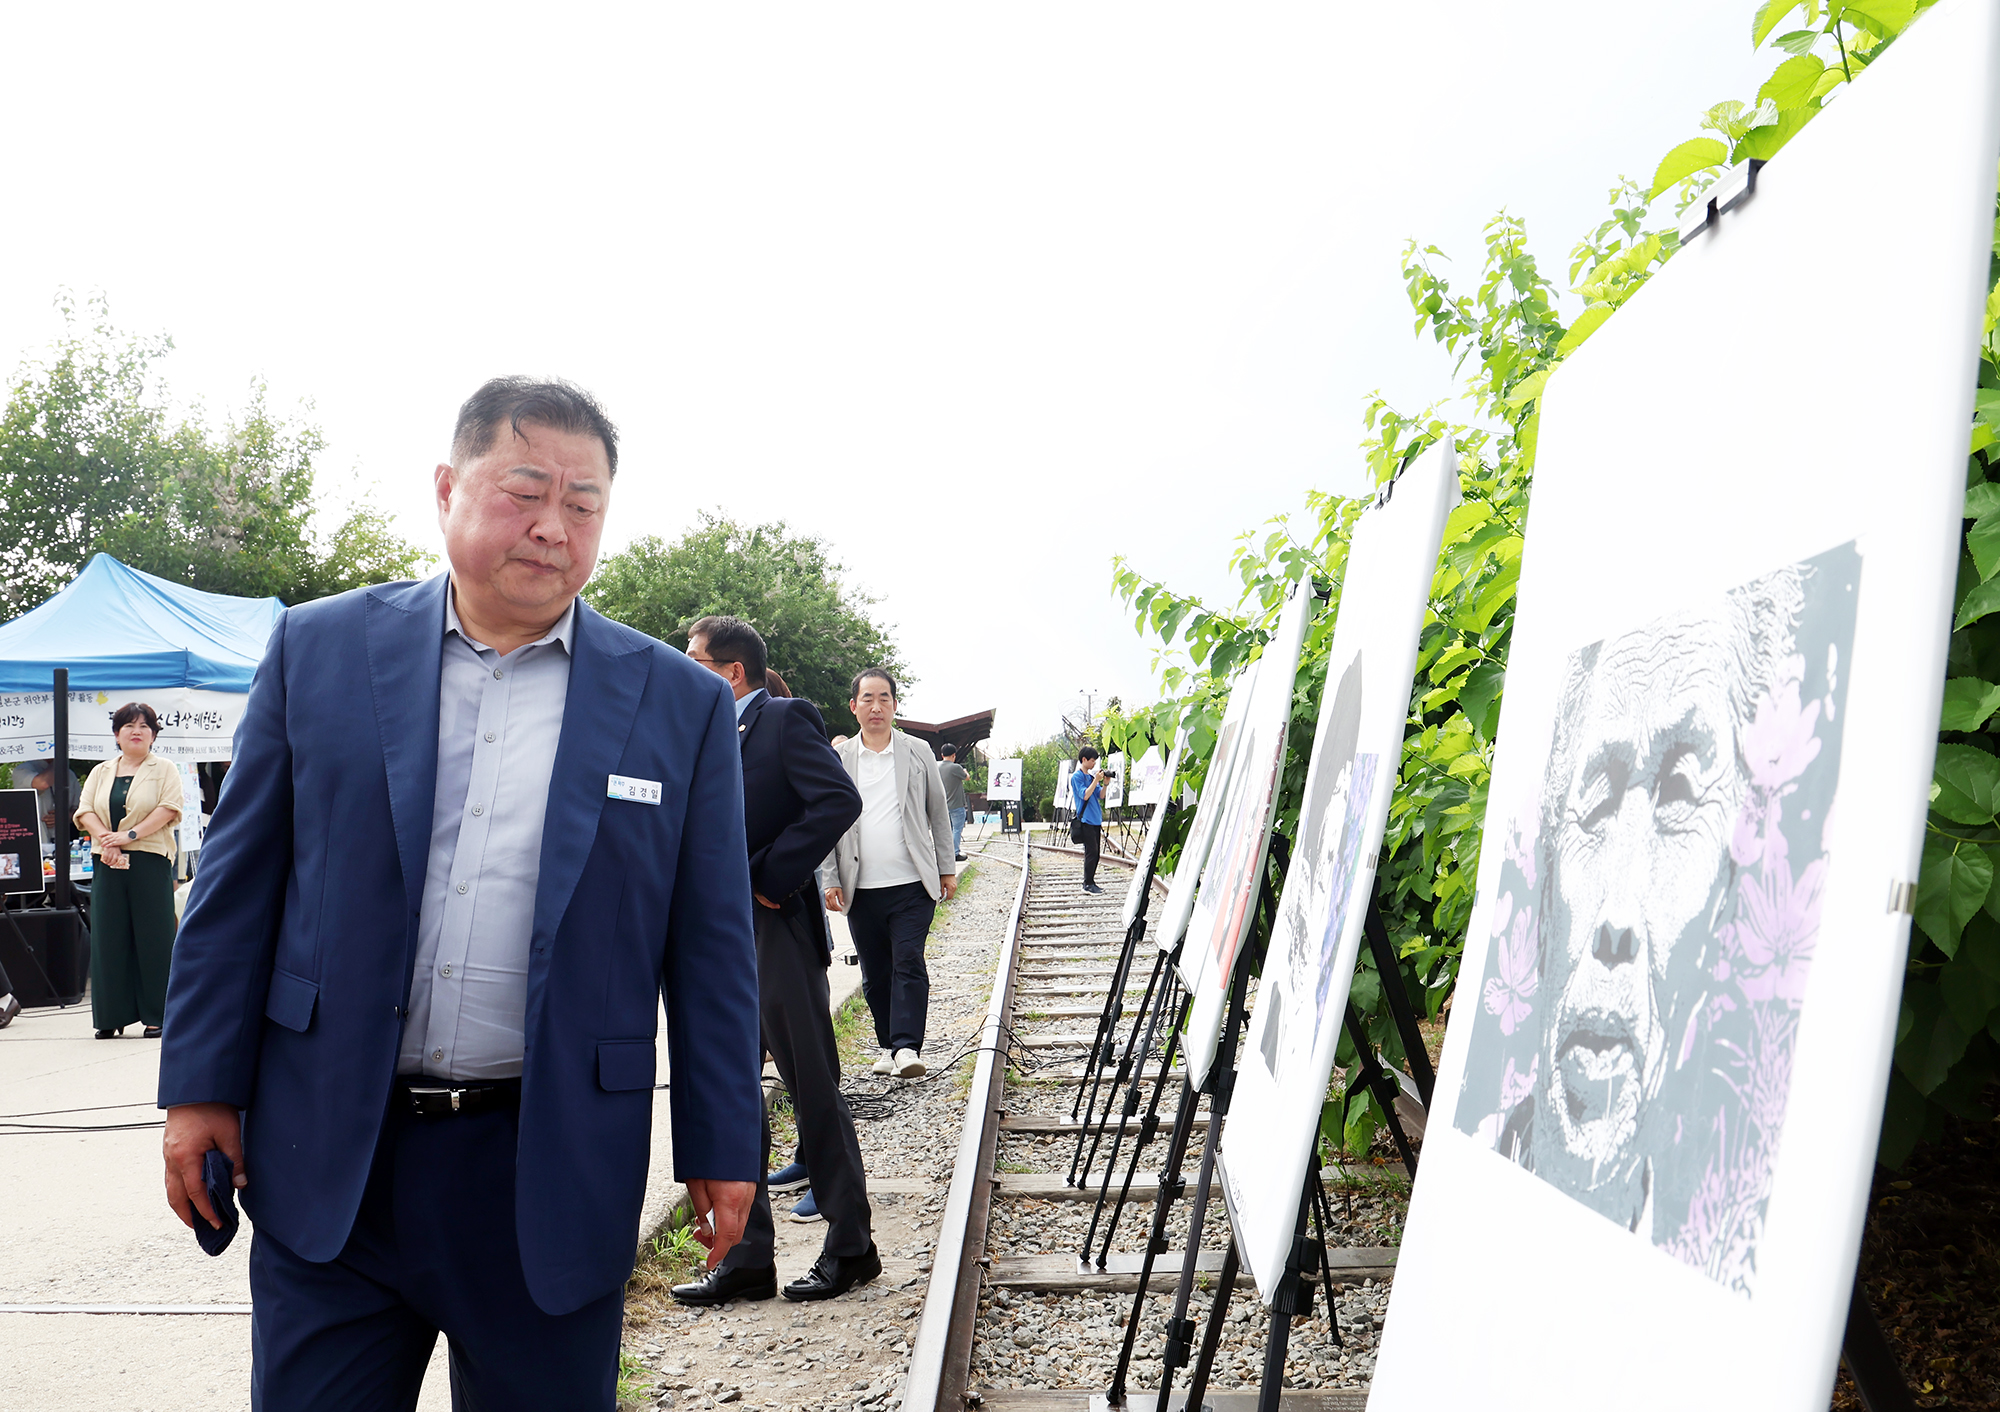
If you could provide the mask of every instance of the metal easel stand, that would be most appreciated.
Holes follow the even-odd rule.
[[[1364,923],[1364,930],[1410,1069],[1426,1112],[1432,1107],[1435,1085],[1435,1074],[1414,1012],[1401,981],[1400,959],[1389,939],[1376,896],[1371,892]]]
[[[1140,1152],[1158,1133],[1157,1110],[1178,1051],[1178,1039],[1189,1001],[1175,975],[1146,1020],[1144,1043],[1133,1060],[1133,1080],[1127,1090],[1090,1223],[1079,1253],[1080,1264],[1087,1266],[1092,1245],[1109,1196],[1110,1187],[1126,1137],[1138,1112],[1144,1080],[1144,1056],[1150,1053],[1162,1018],[1167,1019],[1168,1029],[1159,1071],[1133,1142],[1130,1160],[1105,1238],[1106,1251],[1129,1193]],[[1093,1139],[1090,1158],[1078,1181],[1086,1181],[1099,1144]],[[1140,1030],[1135,1023],[1133,1040]]]
[[[1083,1120],[1076,1133],[1076,1152],[1070,1153],[1070,1186],[1076,1186],[1084,1152],[1084,1141],[1092,1129],[1110,1118],[1110,1105],[1118,1087],[1132,1072],[1130,1050],[1115,1060],[1111,1055],[1118,1042],[1118,1022],[1124,1018],[1124,993],[1132,975],[1132,960],[1146,934],[1146,913],[1152,901],[1152,879],[1158,867],[1158,853],[1146,860],[1146,873],[1140,882],[1137,913],[1129,927],[1112,973],[1112,983],[1104,995],[1104,1010],[1098,1014],[1098,1029],[1090,1041],[1090,1056],[1084,1060],[1084,1077],[1076,1086],[1076,1102],[1070,1103],[1070,1121]],[[1142,1021],[1160,975],[1161,957],[1156,954],[1144,997],[1131,1023],[1135,1030]],[[1098,1093],[1104,1084],[1104,1069],[1117,1068],[1102,1114],[1098,1114]],[[1161,808],[1175,808],[1172,799]]]
[[[1861,1281],[1857,1262],[1856,1282],[1851,1297],[1841,1352],[1865,1412],[1915,1412],[1917,1405],[1892,1348],[1874,1315]]]
[[[1325,1289],[1329,1323],[1336,1346],[1341,1343],[1325,1241],[1331,1213],[1317,1170],[1309,1171],[1301,1193],[1292,1250],[1273,1302],[1259,1400],[1259,1412],[1276,1412],[1281,1395],[1292,1319],[1311,1313],[1313,1279],[1317,1275]],[[1435,1082],[1413,1013],[1401,985],[1399,966],[1372,897],[1364,926],[1401,1036],[1410,1054],[1426,1110]],[[1386,1115],[1392,1136],[1410,1176],[1415,1177],[1418,1156],[1394,1106],[1399,1088],[1377,1059],[1358,1012],[1350,1001],[1346,1007],[1345,1024],[1357,1054],[1357,1076],[1347,1090],[1348,1100],[1364,1086],[1374,1093]],[[1205,1396],[1240,1261],[1233,1239],[1225,1259],[1190,1379],[1186,1406],[1199,1409]],[[1169,1388],[1172,1369],[1184,1355],[1192,1327],[1181,1304],[1169,1329],[1169,1349],[1163,1361],[1162,1388]],[[1315,1231],[1315,1239],[1306,1237],[1309,1216]]]
[[[1330,1205],[1318,1172],[1309,1170],[1301,1192],[1293,1243],[1272,1304],[1258,1403],[1259,1412],[1276,1412],[1280,1405],[1292,1320],[1311,1315],[1316,1276],[1323,1288],[1329,1324],[1335,1346],[1345,1346],[1340,1334],[1327,1248],[1327,1232],[1331,1223]],[[1212,1302],[1189,1385],[1186,1407],[1207,1409],[1204,1401],[1240,1262],[1234,1240],[1225,1256],[1222,1278]],[[1308,1216],[1314,1231],[1307,1235]]]
[[[1157,951],[1145,990],[1133,1018],[1132,1028],[1115,1057],[1109,1052],[1115,1036],[1103,1050],[1094,1043],[1084,1079],[1079,1084],[1080,1098],[1088,1085],[1088,1102],[1082,1108],[1080,1125],[1067,1183],[1079,1186],[1094,1161],[1120,1085],[1136,1080],[1157,1028],[1157,1013],[1169,1003],[1168,993],[1178,982],[1171,969],[1173,956]],[[1113,994],[1123,990],[1126,977],[1121,963],[1112,976]],[[1134,1053],[1142,1029],[1147,1035],[1146,1048]],[[1105,1096],[1101,1112],[1097,1106],[1099,1091]],[[1078,1106],[1073,1104],[1072,1118],[1078,1117]],[[1107,1067],[1112,1071],[1109,1079],[1104,1078]],[[1128,1098],[1128,1106],[1136,1103],[1136,1098]]]
[[[1106,1080],[1101,1065],[1092,1073],[1092,1096],[1079,1131],[1067,1183],[1076,1187],[1084,1184],[1096,1161],[1121,1086],[1127,1086],[1123,1112],[1117,1131],[1111,1161],[1115,1165],[1117,1145],[1122,1143],[1129,1119],[1137,1112],[1145,1060],[1157,1038],[1162,1015],[1172,1016],[1179,999],[1180,983],[1174,968],[1179,948],[1171,953],[1157,953],[1131,1028],[1112,1062],[1112,1072]],[[1104,1091],[1103,1109],[1096,1108],[1096,1092],[1101,1085]]]
[[[1345,1027],[1357,1055],[1357,1073],[1348,1085],[1344,1096],[1342,1116],[1344,1128],[1347,1109],[1355,1096],[1365,1088],[1372,1093],[1385,1114],[1390,1131],[1410,1178],[1415,1179],[1418,1157],[1394,1105],[1400,1088],[1377,1060],[1359,1013],[1350,1001],[1346,1008]]]
[[[1375,897],[1371,893],[1364,921],[1364,932],[1424,1110],[1429,1112],[1435,1089],[1435,1076],[1415,1015],[1402,982],[1400,962],[1391,943]],[[1344,1025],[1357,1057],[1356,1074],[1347,1087],[1343,1101],[1343,1124],[1353,1097],[1364,1089],[1372,1093],[1386,1118],[1392,1137],[1408,1173],[1414,1180],[1418,1159],[1415,1147],[1394,1105],[1402,1088],[1379,1061],[1360,1015],[1350,999],[1346,1007]]]
[[[1184,1260],[1168,1325],[1160,1381],[1162,1399],[1171,1389],[1174,1372],[1186,1359],[1195,1325],[1186,1316],[1196,1276],[1206,1212],[1212,1188],[1220,1135],[1233,1093],[1236,1053],[1247,1014],[1247,992],[1251,966],[1241,954],[1232,982],[1222,1035],[1205,1086],[1210,1102],[1210,1119],[1200,1164]],[[1175,1122],[1160,1173],[1153,1220],[1120,1353],[1108,1394],[1092,1400],[1094,1407],[1125,1408],[1127,1381],[1156,1256],[1170,1249],[1166,1233],[1173,1205],[1187,1190],[1182,1173],[1200,1097],[1190,1082],[1184,1080]],[[1225,1257],[1217,1299],[1224,1303],[1238,1269],[1233,1240]],[[1268,866],[1260,890],[1260,906],[1268,921],[1275,918],[1277,900]],[[1289,842],[1275,833],[1271,845],[1281,875],[1288,863]]]

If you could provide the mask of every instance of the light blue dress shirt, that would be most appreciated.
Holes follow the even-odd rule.
[[[447,591],[440,686],[436,793],[411,997],[399,1054],[398,1074],[472,1082],[517,1077],[522,1073],[526,987],[547,797],[566,704],[575,605],[544,637],[505,655],[467,636]]]
[[[768,694],[766,689],[760,688],[735,700],[734,705],[736,718],[740,722],[748,705],[758,698]]]

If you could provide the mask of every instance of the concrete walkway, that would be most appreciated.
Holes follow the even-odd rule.
[[[51,1125],[53,1132],[0,1127],[0,1208],[8,1217],[0,1247],[0,1306],[164,1306],[203,1311],[165,1314],[0,1312],[0,1405],[47,1412],[117,1409],[135,1412],[221,1412],[249,1407],[250,1325],[249,1308],[247,1228],[220,1258],[207,1257],[164,1200],[157,1091],[158,1042],[139,1039],[136,1025],[120,1040],[95,1041],[87,1003],[70,1009],[25,1011],[0,1037],[0,1120]],[[648,1238],[668,1220],[686,1192],[672,1177],[668,1095],[656,1094],[654,1155],[641,1231]],[[419,1404],[420,1412],[449,1409],[444,1340],[439,1341]],[[860,970],[836,957],[830,976],[836,1009],[859,985]],[[837,951],[852,953],[843,918],[834,919]],[[143,1125],[115,1131],[79,1131],[127,1124]]]

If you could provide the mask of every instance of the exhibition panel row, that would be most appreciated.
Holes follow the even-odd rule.
[[[2000,2],[1944,0],[1774,161],[1684,224],[1684,247],[1547,385],[1476,893],[1370,1403],[1372,1408],[1698,1405],[1824,1408],[1840,1354],[1891,1058],[1931,781],[1964,509],[1966,453],[2000,155]],[[1238,1254],[1268,1304],[1297,1270],[1295,1247],[1406,731],[1420,728],[1410,690],[1446,519],[1460,492],[1452,446],[1440,443],[1386,485],[1353,534],[1323,679],[1297,679],[1316,598],[1301,584],[1233,688],[1153,938],[1179,964],[1188,1081],[1224,1098],[1219,1167]],[[1264,947],[1247,946],[1267,865],[1296,691],[1320,697],[1302,799]],[[1898,298],[1857,303],[1827,297],[1856,264],[1897,273]],[[1740,356],[1758,361],[1755,399],[1717,398],[1711,368]],[[1839,423],[1801,464],[1797,427]],[[1150,863],[1166,825],[1162,806],[1145,834]],[[1235,995],[1243,1043],[1222,1023]]]

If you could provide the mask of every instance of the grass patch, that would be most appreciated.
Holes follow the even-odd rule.
[[[616,1387],[616,1396],[620,1409],[639,1407],[653,1383],[651,1372],[640,1362],[621,1349]]]
[[[789,1155],[795,1150],[798,1140],[796,1117],[790,1094],[780,1088],[769,1110],[772,1161],[781,1167],[791,1160]]]
[[[655,1236],[637,1262],[627,1285],[627,1320],[649,1321],[657,1312],[671,1306],[671,1287],[697,1279],[705,1268],[707,1253],[695,1236],[692,1225],[686,1222],[692,1211],[684,1204],[670,1219],[667,1228]]]
[[[842,1004],[833,1017],[834,1031],[843,1069],[866,1072],[878,1056],[873,1018],[862,992],[858,990]]]

